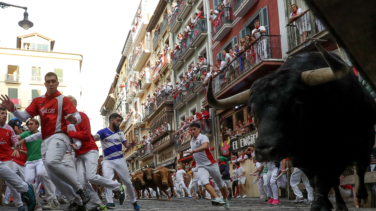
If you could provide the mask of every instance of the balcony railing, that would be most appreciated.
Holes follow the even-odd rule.
[[[31,82],[34,83],[43,83],[42,80],[42,76],[31,76]]]
[[[152,40],[153,45],[153,49],[155,49],[158,44],[160,38],[160,34],[159,36],[160,32],[158,32],[154,34],[153,41]]]
[[[234,10],[234,16],[238,17],[242,17],[247,14],[250,9],[256,4],[258,0],[233,0]]]
[[[175,52],[172,57],[172,66],[173,66],[180,60],[181,50],[179,50]]]
[[[172,33],[176,33],[178,32],[182,22],[178,17],[179,11],[180,11],[179,9],[177,10],[173,13],[171,18],[170,21],[170,30]]]
[[[192,32],[189,32],[187,37],[186,38],[182,40],[181,45],[181,55],[184,56],[184,55],[191,46],[192,44],[192,40],[193,42],[192,35],[191,37]]]
[[[195,46],[198,46],[204,40],[200,38],[205,38],[201,35],[207,35],[207,19],[205,18],[202,19],[199,19],[191,32],[192,32],[191,36],[192,36],[193,43],[191,43]]]
[[[280,35],[264,35],[259,38],[244,51],[238,55],[240,56],[229,63],[227,65],[224,69],[220,71],[217,75],[213,77],[213,81],[214,95],[220,92],[233,83],[243,75],[247,73],[264,60],[271,59],[282,59]]]
[[[209,119],[202,118],[204,119],[202,120],[200,125],[201,133],[205,134],[209,134],[212,133],[212,121],[209,117]]]
[[[156,106],[157,108],[161,106],[165,101],[172,101],[172,95],[170,93],[166,93],[164,90],[157,98],[157,106]]]
[[[147,120],[150,114],[149,112],[149,108],[147,106],[144,110],[143,108],[143,120]]]
[[[150,107],[146,108],[149,110],[149,116],[153,114],[155,110],[155,108],[154,103],[148,106]]]
[[[288,31],[288,37],[289,51],[295,48],[305,42],[309,39],[315,36],[319,33],[325,30],[324,26],[317,17],[312,14],[311,14],[310,10],[307,10],[304,14],[300,16],[291,22],[286,26]],[[303,39],[303,34],[306,34],[306,39]]]
[[[233,0],[234,10],[235,11],[239,9],[240,7],[246,0]]]
[[[181,19],[186,19],[187,17],[187,16],[191,10],[191,9],[193,5],[192,0],[185,0],[181,1],[181,3],[179,7],[179,12],[178,17]]]
[[[14,103],[13,104],[17,107],[21,107],[21,99],[14,99],[10,98],[10,101]]]
[[[171,19],[170,20],[170,27],[176,22],[178,17],[177,17],[179,13],[179,10],[176,10],[172,15]]]
[[[128,129],[133,123],[133,119],[134,115],[132,113],[131,115],[126,121],[126,129]]]
[[[151,154],[149,153],[152,153],[152,146],[151,144],[147,144],[139,148],[138,149],[138,155],[141,159],[145,157],[149,157],[147,156]]]
[[[163,20],[161,24],[160,29],[161,34],[163,34],[164,31],[167,27],[169,23],[167,14],[166,16]]]
[[[232,8],[230,7],[225,7],[218,15],[216,19],[212,21],[212,37],[214,38],[217,34],[222,28],[226,24],[232,24],[233,20],[232,13]]]
[[[146,77],[146,75],[141,81],[141,89],[145,89],[144,90],[149,87],[151,83],[150,78],[150,76]]]
[[[183,91],[179,91],[174,97],[173,101],[173,105],[174,109],[179,109],[184,106],[183,98],[186,96],[183,94]]]
[[[8,74],[6,74],[6,82],[13,83],[20,83],[20,75]]]

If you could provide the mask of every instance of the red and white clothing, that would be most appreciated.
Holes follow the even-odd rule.
[[[18,140],[13,129],[7,124],[4,124],[4,126],[0,126],[0,161],[11,161],[12,159],[11,154],[12,156],[12,152],[11,148],[13,144],[14,147],[18,142]]]
[[[246,159],[250,158],[246,155],[241,155],[243,156],[239,156],[237,160],[238,161],[243,160],[241,159]]]

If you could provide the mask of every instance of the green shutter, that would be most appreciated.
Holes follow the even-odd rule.
[[[32,76],[41,76],[41,67],[32,67]]]
[[[18,99],[18,89],[16,88],[8,88],[8,95],[10,99]]]
[[[58,79],[62,79],[63,77],[63,69],[57,68],[56,69],[55,67],[54,72],[58,77]]]
[[[41,96],[41,91],[39,90],[34,90],[33,88],[32,93],[32,99],[36,98],[37,97]]]

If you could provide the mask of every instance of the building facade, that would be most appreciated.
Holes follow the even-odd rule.
[[[23,110],[29,105],[34,98],[45,94],[44,77],[47,72],[55,72],[58,76],[59,85],[58,90],[64,95],[71,95],[75,97],[79,100],[82,94],[81,77],[82,55],[76,54],[54,52],[55,41],[37,33],[34,33],[17,37],[17,48],[0,48],[0,87],[1,93],[8,95],[18,109]],[[14,118],[9,112],[8,119]]]

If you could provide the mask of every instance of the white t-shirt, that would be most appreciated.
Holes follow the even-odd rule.
[[[191,180],[195,181],[198,181],[199,177],[198,172],[198,167],[195,167],[190,170],[193,172],[193,179]]]
[[[238,157],[237,161],[240,161],[242,159],[248,159],[248,156],[247,155],[243,155],[239,157]]]
[[[299,7],[296,13],[297,15],[301,13],[302,13],[301,7],[300,9]],[[291,12],[290,17],[289,18],[295,17],[293,15],[293,12]]]
[[[237,181],[238,180],[237,175],[237,169],[234,169],[233,172],[232,176],[233,174],[232,178],[233,176],[233,181]]]
[[[186,172],[184,170],[180,169],[181,170],[177,170],[175,177],[176,175],[176,179],[178,182],[183,181],[184,181],[184,178],[183,177]]]
[[[237,171],[238,180],[240,180],[244,178],[245,176],[246,175],[241,176],[245,171],[243,167],[239,166],[241,167],[237,168],[236,173]],[[239,177],[240,176],[242,177]]]
[[[266,35],[266,33],[255,32],[257,33],[254,34],[256,39],[259,39],[257,38],[261,37],[261,35]],[[260,26],[259,29],[261,31],[262,31],[266,30],[264,26]],[[257,32],[257,29],[253,29],[252,31],[252,35],[256,30]]]
[[[194,153],[193,156],[196,162],[197,167],[210,165],[216,162],[211,153],[209,149],[210,148],[208,148],[203,151]],[[200,133],[197,137],[195,141],[193,136],[190,142],[191,149],[194,151],[198,149],[203,143],[208,142],[209,144],[209,140],[207,136]]]
[[[231,57],[229,53],[226,53],[225,57],[225,61],[229,63],[230,61],[231,63]]]
[[[227,61],[221,61],[220,68],[220,70],[223,70],[227,64]]]
[[[256,162],[255,167],[256,165],[256,169],[258,169],[261,165],[261,163],[260,162]]]

